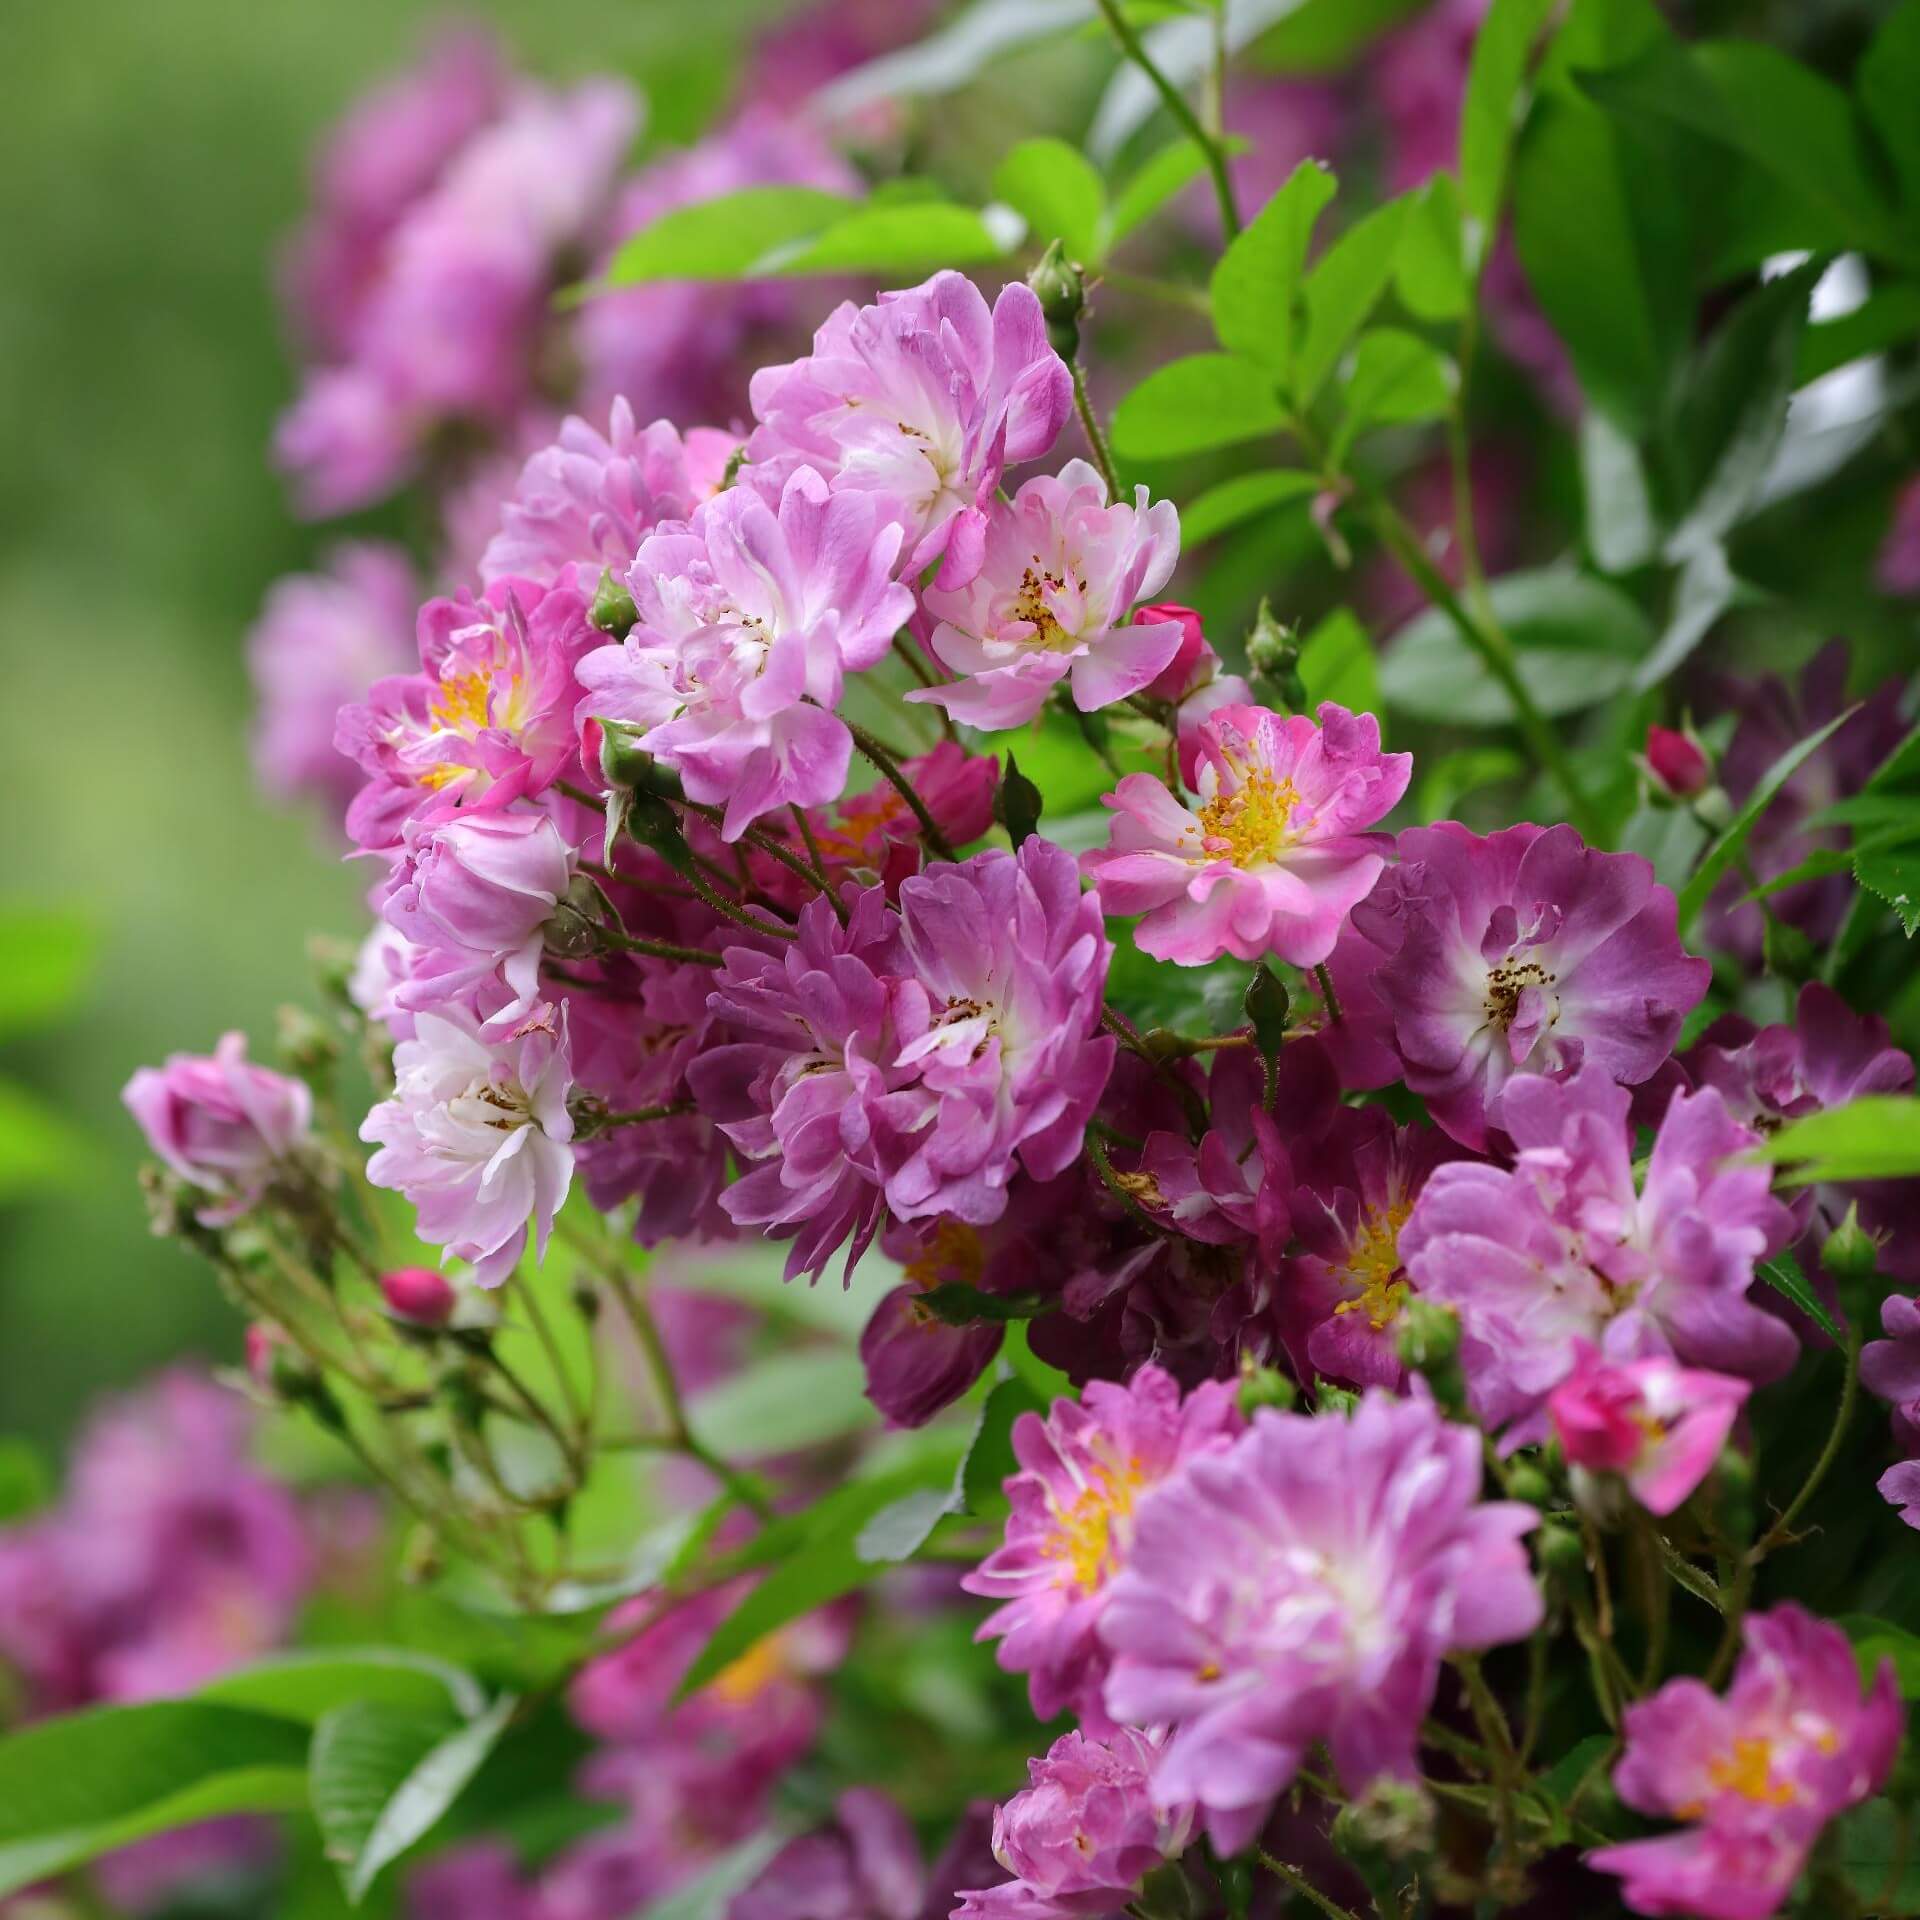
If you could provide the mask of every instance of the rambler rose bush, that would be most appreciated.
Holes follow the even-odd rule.
[[[838,5],[789,22],[710,134],[626,173],[627,82],[538,83],[456,34],[333,137],[285,284],[308,365],[276,445],[307,512],[417,488],[419,552],[352,545],[270,593],[254,642],[262,783],[324,796],[369,889],[362,942],[323,953],[324,1010],[286,1019],[281,1072],[229,1037],[130,1081],[156,1227],[203,1254],[249,1323],[245,1393],[307,1423],[304,1454],[387,1489],[414,1594],[208,1696],[201,1681],[284,1640],[313,1577],[295,1506],[216,1434],[201,1463],[90,1442],[65,1504],[0,1536],[0,1645],[23,1716],[165,1694],[177,1721],[34,1722],[0,1747],[0,1895],[78,1869],[172,1825],[310,1805],[290,1851],[413,1920],[999,1920],[1920,1913],[1920,1795],[1905,1720],[1920,1680],[1920,1169],[1912,954],[1920,838],[1911,576],[1920,3],[1789,47],[1704,42],[1632,0],[1138,9],[1103,0],[1052,17]]]

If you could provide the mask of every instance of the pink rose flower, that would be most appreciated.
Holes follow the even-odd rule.
[[[1200,615],[1195,610],[1178,602],[1161,602],[1136,607],[1133,617],[1135,625],[1153,626],[1171,622],[1179,626],[1182,635],[1177,650],[1162,672],[1143,690],[1150,697],[1176,705],[1216,678],[1221,658],[1206,639]]]
[[[122,1098],[153,1151],[173,1171],[212,1201],[197,1214],[206,1226],[228,1226],[260,1203],[278,1172],[308,1142],[313,1102],[306,1084],[248,1061],[246,1036],[236,1031],[224,1034],[211,1057],[171,1054],[160,1068],[141,1068],[127,1082]]]
[[[1184,965],[1203,965],[1226,954],[1251,962],[1273,955],[1304,968],[1327,960],[1350,910],[1368,895],[1386,864],[1379,837],[1365,832],[1398,802],[1410,777],[1411,755],[1381,753],[1377,720],[1323,703],[1317,724],[1302,715],[1281,716],[1259,707],[1224,707],[1201,725],[1195,804],[1183,804],[1153,775],[1129,774],[1104,803],[1116,813],[1110,846],[1083,857],[1110,913],[1145,915],[1134,936],[1143,952]]]
[[[1690,735],[1655,724],[1648,727],[1644,753],[1645,765],[1661,791],[1669,798],[1686,799],[1701,793],[1711,784],[1714,772],[1713,763],[1702,748]]]
[[[1179,554],[1178,514],[1170,501],[1149,505],[1146,488],[1137,488],[1134,503],[1108,503],[1105,483],[1089,464],[1074,459],[1057,474],[1025,481],[1010,503],[994,503],[987,518],[980,563],[963,587],[930,587],[922,597],[933,626],[930,651],[959,681],[908,693],[908,701],[934,703],[960,722],[991,731],[1023,726],[1037,715],[1056,685],[1067,680],[1076,707],[1088,713],[1142,691],[1166,669],[1183,643],[1183,629],[1173,618],[1143,625],[1129,618],[1135,603],[1165,586]]]

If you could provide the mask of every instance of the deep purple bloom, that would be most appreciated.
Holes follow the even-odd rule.
[[[1891,1661],[1883,1661],[1864,1702],[1854,1649],[1841,1629],[1787,1604],[1745,1618],[1745,1650],[1724,1698],[1693,1678],[1675,1680],[1625,1710],[1625,1754],[1614,1772],[1614,1786],[1637,1811],[1689,1823],[1681,1832],[1602,1849],[1586,1857],[1589,1867],[1621,1877],[1623,1900],[1636,1914],[1693,1914],[1709,1920],[1765,1920],[1783,1905],[1827,1821],[1879,1790],[1891,1769],[1906,1721]]]
[[[1620,1361],[1658,1355],[1762,1383],[1789,1370],[1799,1349],[1791,1330],[1749,1298],[1757,1263],[1780,1250],[1792,1233],[1791,1217],[1770,1192],[1770,1171],[1738,1160],[1757,1137],[1734,1121],[1715,1091],[1676,1095],[1659,1129],[1639,1192],[1635,1188],[1628,1093],[1591,1064],[1566,1083],[1529,1075],[1509,1083],[1500,1114],[1518,1149],[1514,1168],[1456,1161],[1433,1171],[1400,1236],[1401,1253],[1417,1292],[1456,1308],[1463,1325],[1462,1357],[1477,1413],[1490,1427],[1521,1422],[1511,1439],[1534,1436],[1544,1396],[1573,1370],[1582,1340]]]
[[[1521,1540],[1539,1516],[1520,1502],[1481,1503],[1481,1437],[1469,1427],[1448,1425],[1427,1399],[1399,1400],[1370,1391],[1350,1418],[1259,1413],[1231,1447],[1196,1455],[1139,1504],[1128,1561],[1109,1589],[1099,1631],[1113,1662],[1104,1693],[1107,1711],[1121,1722],[1174,1728],[1154,1783],[1163,1800],[1198,1802],[1217,1847],[1234,1853],[1250,1843],[1313,1744],[1326,1741],[1342,1785],[1356,1792],[1381,1775],[1414,1778],[1419,1724],[1431,1706],[1443,1657],[1523,1638],[1540,1624],[1543,1608]]]
[[[1865,1343],[1860,1356],[1860,1383],[1891,1407],[1895,1435],[1908,1455],[1920,1455],[1920,1302],[1896,1293],[1882,1301],[1881,1319],[1886,1338]],[[1908,1470],[1916,1464],[1911,1458],[1889,1470],[1879,1483],[1879,1492],[1899,1507],[1910,1524],[1919,1524],[1909,1506],[1920,1489],[1920,1477]]]
[[[871,491],[904,508],[908,522],[901,570],[912,574],[940,557],[939,587],[961,588],[977,574],[984,559],[989,508],[1004,469],[1038,458],[1051,448],[1072,406],[1070,374],[1049,343],[1038,299],[1021,281],[1003,288],[990,313],[981,292],[962,274],[945,270],[916,288],[884,294],[874,306],[841,305],[816,332],[811,353],[787,365],[762,368],[752,379],[751,402],[758,425],[749,443],[750,459],[776,483],[798,466],[811,465],[840,489]]]
[[[894,1800],[871,1788],[854,1788],[838,1797],[832,1822],[791,1840],[727,1907],[727,1920],[914,1920],[920,1905],[924,1872],[912,1828]]]
[[[1518,825],[1482,839],[1452,821],[1399,835],[1399,860],[1355,917],[1362,932],[1392,954],[1378,969],[1375,991],[1391,1013],[1409,1088],[1423,1096],[1434,1119],[1465,1146],[1484,1148],[1501,1090],[1516,1076],[1571,1074],[1587,1062],[1625,1085],[1647,1079],[1671,1052],[1685,1016],[1706,993],[1711,968],[1685,954],[1678,939],[1674,895],[1654,882],[1651,864],[1637,856],[1588,849],[1571,827]]]
[[[172,1054],[160,1068],[141,1068],[130,1079],[121,1096],[151,1148],[174,1172],[213,1201],[198,1216],[206,1226],[228,1225],[259,1204],[276,1175],[308,1141],[313,1102],[306,1084],[248,1061],[245,1036],[237,1031],[223,1035],[212,1057]]]
[[[980,1287],[987,1255],[979,1231],[961,1221],[945,1217],[919,1223],[893,1225],[882,1240],[883,1250],[903,1262],[907,1278],[878,1301],[859,1341],[868,1397],[893,1427],[920,1427],[967,1391],[999,1351],[1004,1328],[992,1319],[961,1325],[947,1323],[923,1304],[921,1296],[934,1286]]]
[[[1137,1507],[1143,1496],[1197,1454],[1219,1451],[1241,1426],[1234,1387],[1205,1382],[1183,1399],[1174,1379],[1155,1366],[1144,1366],[1127,1386],[1092,1381],[1079,1404],[1060,1399],[1045,1420],[1028,1412],[1014,1424],[1013,1445],[1021,1470],[1005,1482],[1011,1505],[1005,1539],[962,1583],[968,1591],[1006,1602],[981,1626],[979,1638],[1000,1638],[999,1664],[1008,1671],[1027,1673],[1034,1712],[1043,1721],[1069,1708],[1095,1734],[1110,1727],[1101,1695],[1109,1660],[1098,1633],[1114,1580],[1132,1561]]]
[[[962,1892],[952,1920],[1068,1920],[1072,1916],[1105,1916],[1125,1910],[1148,1874],[1185,1851],[1195,1820],[1191,1803],[1162,1807],[1154,1779],[1160,1743],[1131,1728],[1116,1728],[1102,1741],[1075,1730],[1056,1740],[1045,1756],[1029,1761],[1029,1785],[995,1812],[994,1856],[1013,1879],[1000,1885]]]

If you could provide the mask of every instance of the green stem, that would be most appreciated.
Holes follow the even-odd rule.
[[[1258,1849],[1257,1856],[1261,1865],[1294,1892],[1300,1895],[1330,1920],[1358,1920],[1352,1911],[1321,1892],[1297,1869],[1281,1861],[1264,1849]]]
[[[930,853],[940,860],[953,861],[957,856],[935,819],[889,750],[866,729],[844,718],[843,719],[857,747],[898,792],[915,816],[922,839]]]
[[[669,943],[636,937],[602,926],[598,936],[608,946],[620,951],[718,968],[726,965],[722,955]]]
[[[783,924],[769,920],[728,899],[711,886],[695,867],[689,869],[684,876],[704,902],[724,917],[755,932],[790,941],[797,938],[796,930]]]
[[[1076,411],[1096,464],[1105,482],[1110,503],[1118,503],[1121,498],[1121,487],[1110,448],[1091,402],[1082,368],[1077,356],[1069,363]]]
[[[1803,1512],[1837,1460],[1858,1399],[1862,1331],[1857,1318],[1849,1325],[1845,1356],[1845,1370],[1843,1386],[1834,1421],[1822,1451],[1798,1493],[1752,1551],[1750,1561],[1756,1567],[1771,1550],[1788,1540],[1794,1521]]]
[[[1192,107],[1152,59],[1135,29],[1126,19],[1117,0],[1096,0],[1100,13],[1127,56],[1147,78],[1165,106],[1204,155],[1218,201],[1223,228],[1230,241],[1242,229],[1223,144],[1211,137]]]
[[[1318,963],[1313,970],[1322,995],[1329,1025],[1339,1025],[1343,1018],[1342,1009],[1331,979],[1326,963]]]

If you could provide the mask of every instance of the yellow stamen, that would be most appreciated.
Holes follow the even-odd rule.
[[[1247,868],[1271,862],[1298,837],[1292,826],[1292,813],[1302,799],[1291,778],[1281,780],[1265,767],[1254,767],[1234,791],[1220,793],[1203,805],[1198,815],[1210,850],[1218,851],[1218,843],[1225,842],[1236,865]]]
[[[1403,1200],[1391,1204],[1385,1212],[1367,1207],[1343,1268],[1339,1269],[1362,1290],[1357,1298],[1342,1301],[1333,1308],[1336,1316],[1364,1310],[1373,1331],[1380,1332],[1394,1321],[1410,1294],[1410,1286],[1402,1276],[1397,1248],[1398,1235],[1410,1214],[1411,1202]]]
[[[1069,1507],[1055,1509],[1056,1532],[1042,1549],[1046,1557],[1066,1562],[1076,1585],[1088,1592],[1098,1589],[1115,1569],[1116,1548],[1123,1545],[1135,1503],[1146,1482],[1139,1459],[1131,1459],[1096,1468],[1085,1489]],[[1116,1526],[1123,1537],[1115,1541]]]
[[[476,671],[455,675],[442,681],[438,693],[428,707],[431,715],[443,729],[464,733],[481,729],[489,725],[492,682],[490,674]]]
[[[1792,1803],[1797,1795],[1791,1782],[1773,1780],[1771,1770],[1771,1742],[1761,1737],[1740,1737],[1735,1739],[1731,1753],[1717,1758],[1709,1764],[1709,1779],[1716,1788],[1731,1791],[1746,1799],[1763,1805],[1784,1806]]]

